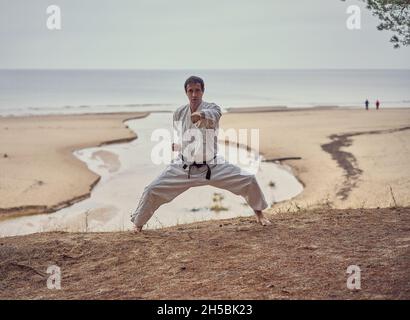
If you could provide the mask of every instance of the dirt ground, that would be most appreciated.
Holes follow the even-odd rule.
[[[280,213],[270,217],[272,226],[263,227],[256,224],[253,218],[242,218],[204,222],[158,230],[147,231],[138,235],[127,232],[105,233],[46,233],[0,239],[0,299],[7,299],[410,299],[410,207],[401,208],[303,211],[296,213]],[[360,268],[361,290],[348,290],[346,283],[349,276],[346,272],[349,265],[356,265]],[[47,269],[52,264],[61,268],[61,290],[47,288]]]

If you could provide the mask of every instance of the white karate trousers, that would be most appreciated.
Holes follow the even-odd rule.
[[[253,210],[264,210],[268,205],[261,189],[254,175],[243,170],[239,167],[228,162],[219,156],[209,164],[211,175],[210,180],[206,180],[207,166],[198,167],[191,167],[190,178],[188,178],[188,167],[184,168],[184,162],[179,158],[175,159],[152,183],[145,187],[137,208],[131,216],[131,221],[139,227],[144,225],[161,205],[169,202],[185,191],[192,187],[210,185],[219,188],[228,190],[237,195],[241,195]]]

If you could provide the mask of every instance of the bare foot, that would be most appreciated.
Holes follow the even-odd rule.
[[[272,224],[269,219],[265,217],[261,211],[255,211],[256,219],[257,223],[261,224],[263,226],[271,225]]]
[[[138,226],[134,225],[133,230],[134,233],[137,234],[142,232],[142,226]]]

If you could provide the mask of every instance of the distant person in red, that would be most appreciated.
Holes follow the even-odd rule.
[[[366,98],[365,105],[366,110],[368,110],[369,104],[368,98],[367,100]]]
[[[378,99],[376,102],[376,108],[378,111],[380,104],[379,100]]]

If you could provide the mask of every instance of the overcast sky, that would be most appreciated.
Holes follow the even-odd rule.
[[[345,2],[338,0],[204,0],[197,1],[177,0],[0,0],[0,68],[104,68],[185,69],[202,68],[206,69],[233,68],[387,68],[410,69],[410,47],[394,50],[389,40],[392,34],[376,30],[378,19],[372,16],[360,1],[352,0]],[[62,14],[62,30],[52,32],[46,28],[46,8],[53,4],[60,6]],[[361,7],[361,30],[348,30],[346,26],[347,15],[346,7],[358,3]]]

